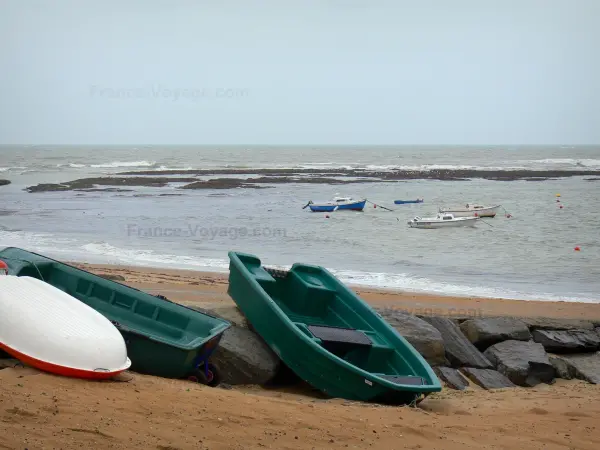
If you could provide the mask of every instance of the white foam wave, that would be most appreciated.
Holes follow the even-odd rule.
[[[17,246],[64,260],[75,260],[81,262],[197,270],[225,273],[228,271],[229,261],[224,259],[193,257],[159,252],[148,249],[131,249],[119,247],[103,241],[88,243],[82,243],[70,238],[64,238],[47,233],[35,233],[0,230],[0,248],[7,246]],[[350,285],[444,295],[515,299],[597,303],[597,299],[574,296],[562,296],[547,292],[533,293],[482,286],[471,286],[441,282],[404,273],[396,274],[352,271],[348,270],[330,269],[341,281]],[[269,266],[287,270],[291,266],[276,266],[268,264]]]
[[[592,159],[586,158],[582,159],[566,158],[547,158],[549,159],[530,160],[526,161],[535,165],[557,166],[572,167],[575,169],[579,168],[580,169],[589,168],[593,169],[600,168],[600,159]]]
[[[21,166],[10,166],[8,167],[0,167],[0,172],[21,171],[27,169],[27,167]]]
[[[110,168],[133,167],[150,167],[155,166],[156,162],[154,161],[148,161],[142,160],[144,161],[115,161],[107,163],[97,164],[91,164],[90,167],[95,168]]]

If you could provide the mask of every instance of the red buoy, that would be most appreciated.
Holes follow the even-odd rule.
[[[325,218],[329,218],[331,216],[327,215],[326,214]]]
[[[8,267],[6,263],[2,260],[0,260],[0,275],[8,275]]]
[[[581,250],[579,246],[577,246],[573,249],[576,251],[580,251]]]
[[[559,209],[563,209],[563,206],[561,205],[560,204]]]
[[[376,203],[375,205],[374,203],[374,210],[377,206]]]
[[[513,216],[509,213],[507,213],[506,216],[506,218],[510,218]]]

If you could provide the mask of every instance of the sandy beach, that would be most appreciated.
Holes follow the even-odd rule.
[[[463,392],[446,389],[429,397],[416,408],[369,405],[336,399],[325,400],[297,390],[265,389],[253,386],[236,386],[231,389],[212,388],[186,381],[164,379],[127,372],[116,381],[94,382],[63,378],[42,373],[30,368],[12,367],[0,371],[1,428],[4,432],[0,447],[9,449],[78,448],[147,448],[163,450],[190,449],[247,449],[251,448],[300,449],[342,448],[413,449],[594,449],[600,447],[600,434],[597,430],[596,417],[600,412],[600,386],[580,381],[556,380],[554,385],[486,391],[473,385]],[[359,289],[359,293],[372,305],[398,308],[417,313],[446,311],[447,315],[505,315],[565,318],[600,318],[600,305],[448,297]],[[75,264],[92,272],[123,276],[126,284],[185,303],[229,303],[226,276],[219,274],[175,270]]]

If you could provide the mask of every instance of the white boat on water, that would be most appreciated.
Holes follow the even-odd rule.
[[[491,218],[495,217],[502,205],[489,206],[485,206],[477,204],[471,204],[467,203],[464,207],[450,208],[439,208],[439,213],[448,213],[452,214],[456,217],[487,217]]]
[[[408,222],[408,225],[413,228],[422,228],[426,229],[460,227],[469,226],[475,226],[480,217],[456,217],[452,214],[448,213],[441,213],[436,215],[436,217],[428,218],[422,218],[418,216]]]

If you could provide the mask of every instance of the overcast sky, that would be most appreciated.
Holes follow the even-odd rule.
[[[41,144],[568,144],[600,144],[600,0],[210,0],[54,0],[0,0],[0,143]]]

